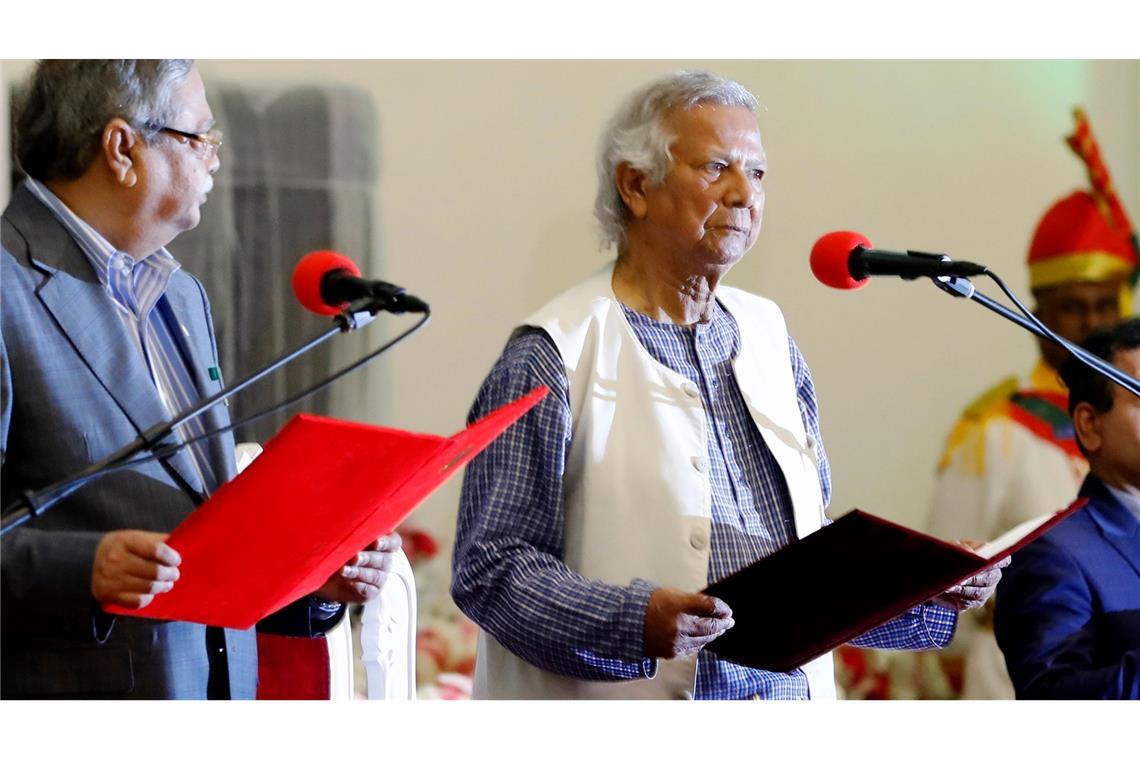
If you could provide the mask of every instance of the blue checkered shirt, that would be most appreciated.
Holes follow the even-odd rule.
[[[462,489],[451,593],[462,610],[515,655],[540,668],[579,679],[612,680],[652,676],[656,661],[643,655],[642,637],[646,603],[655,586],[641,578],[624,587],[601,583],[571,571],[561,560],[564,528],[561,484],[571,443],[572,421],[564,363],[549,336],[537,327],[516,332],[480,390],[470,414],[470,422],[543,383],[552,393],[469,464]],[[690,326],[661,323],[623,306],[626,318],[651,357],[698,385],[708,416],[708,453],[712,490],[712,528],[708,583],[713,583],[796,540],[790,498],[784,476],[751,418],[733,374],[732,361],[739,350],[740,334],[734,317],[716,303],[711,321]],[[811,696],[803,670],[777,673],[742,667],[703,650],[698,657],[696,699],[797,699]],[[852,641],[858,646],[899,649],[919,649],[945,646],[957,625],[955,612],[929,603],[913,609]],[[802,418],[808,433],[820,441],[817,404],[810,371],[790,336],[789,350]],[[825,504],[831,499],[830,467],[820,443],[819,473]]]

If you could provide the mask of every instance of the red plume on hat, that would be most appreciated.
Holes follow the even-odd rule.
[[[1028,259],[1031,289],[1037,289],[1074,281],[1105,281],[1119,278],[1134,286],[1140,273],[1140,247],[1130,221],[1115,189],[1084,111],[1078,108],[1074,110],[1076,125],[1074,133],[1066,137],[1066,141],[1087,168],[1091,190],[1074,192],[1053,204],[1039,222],[1031,242]]]

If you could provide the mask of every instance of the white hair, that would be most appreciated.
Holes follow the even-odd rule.
[[[616,186],[616,170],[623,162],[645,173],[650,183],[657,184],[667,175],[671,160],[670,145],[676,137],[666,130],[663,122],[668,111],[673,108],[691,108],[706,103],[747,108],[753,114],[759,105],[754,95],[738,82],[706,72],[694,71],[681,71],[646,85],[629,96],[608,123],[600,138],[597,159],[598,185],[594,213],[600,224],[603,245],[613,244],[621,251],[625,241],[625,229],[630,214]]]

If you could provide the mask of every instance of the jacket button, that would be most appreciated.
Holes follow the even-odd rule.
[[[693,700],[694,698],[693,692],[689,690],[684,690],[678,694],[678,699],[689,700]]]
[[[692,467],[702,474],[708,473],[709,468],[708,461],[706,457],[698,455],[691,457]]]
[[[683,392],[688,396],[692,398],[699,396],[699,389],[693,382],[685,382],[681,387]]]
[[[702,552],[708,545],[708,536],[702,532],[694,532],[691,536],[690,541],[690,545],[695,549]]]

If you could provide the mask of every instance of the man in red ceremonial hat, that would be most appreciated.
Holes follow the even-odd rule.
[[[968,407],[950,435],[940,461],[929,531],[945,539],[965,535],[990,539],[1028,519],[1063,508],[1074,498],[1089,467],[1077,446],[1067,408],[1067,392],[1056,373],[1069,354],[1062,348],[1039,338],[1041,357],[1024,386],[1012,375],[983,394]],[[1088,169],[1091,188],[1074,192],[1054,203],[1039,221],[1029,248],[1028,265],[1036,315],[1055,332],[1073,343],[1081,343],[1093,330],[1114,324],[1131,311],[1130,295],[1138,274],[1138,253],[1135,235],[1113,187],[1083,111],[1076,110],[1077,131],[1066,140]],[[955,645],[945,656],[962,658],[964,699],[1013,699],[1014,693],[992,631],[992,616],[985,614],[963,617]]]

